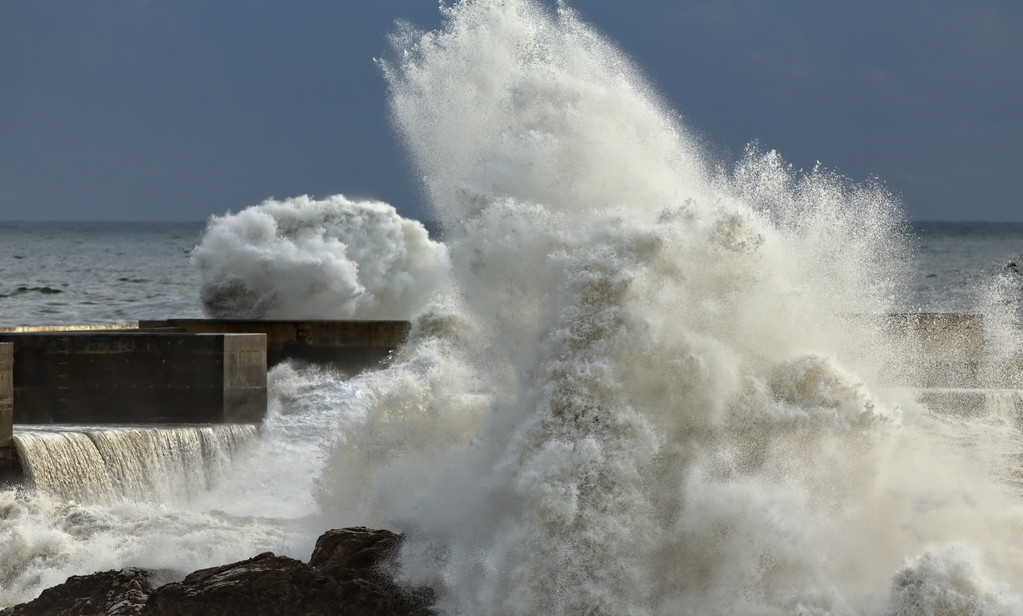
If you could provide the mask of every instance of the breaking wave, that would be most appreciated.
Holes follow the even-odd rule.
[[[880,183],[856,184],[824,168],[795,170],[776,153],[752,146],[732,168],[716,168],[623,54],[561,3],[554,12],[528,0],[462,2],[443,8],[445,24],[433,33],[402,25],[393,37],[394,55],[382,64],[391,92],[392,112],[448,235],[456,293],[418,319],[412,342],[391,369],[367,381],[367,413],[342,425],[319,483],[319,503],[341,523],[388,524],[406,530],[401,575],[437,589],[441,614],[1017,614],[1021,598],[1005,584],[1020,577],[1018,494],[949,435],[966,428],[938,419],[885,377],[890,365],[914,361],[902,343],[859,316],[897,311],[908,261],[900,204]],[[993,431],[982,448],[1018,454],[1014,430]]]
[[[201,299],[207,316],[218,318],[286,319],[349,319],[354,318],[407,319],[429,303],[447,276],[447,254],[443,245],[430,240],[423,224],[400,217],[392,206],[376,201],[352,201],[339,194],[320,201],[304,196],[278,201],[272,199],[237,213],[211,217],[201,242],[192,253],[192,263],[202,273]]]

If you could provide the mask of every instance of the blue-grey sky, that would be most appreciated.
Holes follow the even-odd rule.
[[[385,83],[372,59],[388,53],[386,36],[397,18],[431,29],[440,22],[435,0],[315,1],[192,1],[100,0],[96,2],[0,0],[0,220],[199,220],[275,197],[340,194],[386,200],[406,216],[426,217],[418,187],[388,120]],[[902,196],[908,215],[913,219],[1023,221],[1023,4],[1017,0],[862,0],[858,2],[727,0],[578,0],[570,5],[631,56],[667,101],[725,162],[737,158],[749,140],[778,151],[796,167],[811,167],[817,161],[858,181],[876,176]]]

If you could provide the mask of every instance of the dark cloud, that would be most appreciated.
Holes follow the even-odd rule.
[[[439,22],[435,3],[416,0],[350,3],[324,2],[166,3],[114,0],[101,3],[50,2],[0,3],[0,219],[196,219],[257,203],[270,196],[345,194],[385,199],[410,216],[423,216],[418,190],[387,120],[384,83],[371,58],[387,52],[386,34],[399,17],[430,29]],[[1023,55],[1023,5],[1013,2],[861,2],[857,3],[639,0],[631,4],[592,0],[576,9],[627,51],[665,97],[723,159],[735,158],[752,139],[777,150],[798,168],[819,162],[859,180],[876,176],[903,195],[910,215],[926,219],[1023,220],[1021,158],[1023,79],[1018,64]]]
[[[657,3],[643,0],[626,14],[607,4],[588,5],[582,10],[634,55],[688,121],[728,155],[734,156],[751,139],[778,150],[797,167],[808,167],[819,161],[858,180],[876,176],[903,195],[910,216],[925,219],[1023,220],[1023,174],[1012,171],[1022,163],[1018,146],[1023,128],[1018,102],[1023,99],[1023,74],[1017,69],[1023,54],[1023,4],[1006,2],[961,3],[952,1],[891,3],[872,0],[855,3],[724,1],[684,2],[669,10],[661,20],[653,17]]]

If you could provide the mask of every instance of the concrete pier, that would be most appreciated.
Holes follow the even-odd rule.
[[[13,345],[9,343],[0,343],[0,486],[10,483],[20,483],[23,478],[23,472],[13,440]]]
[[[347,372],[355,372],[380,365],[398,347],[405,341],[411,326],[407,321],[347,321],[329,320],[307,321],[283,320],[168,319],[164,320],[139,320],[139,331],[174,331],[190,333],[260,333],[266,335],[266,351],[268,367],[288,359],[317,363],[331,364]]]
[[[114,331],[96,332],[47,332],[0,333],[0,342],[13,349],[13,422],[17,424],[104,424],[246,422],[261,422],[266,410],[266,372],[265,335],[257,334],[222,334],[188,335],[165,333]]]
[[[983,316],[978,314],[958,313],[891,313],[872,315],[861,314],[844,315],[852,327],[863,332],[863,347],[857,351],[864,356],[884,360],[884,356],[877,353],[875,333],[880,333],[896,354],[882,371],[887,384],[929,388],[934,387],[972,388],[980,386],[982,373],[988,368]]]
[[[287,359],[332,364],[350,373],[378,366],[405,340],[411,324],[403,321],[253,321],[186,319],[140,321],[138,326],[91,326],[0,328],[0,484],[23,480],[23,471],[13,439],[13,424],[76,424],[93,426],[111,424],[256,423],[262,420],[266,412],[268,359],[271,366]]]
[[[10,446],[13,433],[13,346],[9,343],[0,343],[0,449]]]
[[[977,360],[983,359],[985,351],[984,325],[983,316],[979,314],[955,313],[895,313],[884,315],[875,321],[883,330],[907,343],[914,352],[926,357],[941,358],[948,360],[956,357]]]

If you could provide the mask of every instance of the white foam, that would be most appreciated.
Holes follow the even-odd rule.
[[[806,172],[791,168],[774,152],[752,147],[733,169],[710,170],[692,139],[623,56],[561,4],[554,14],[528,0],[461,3],[444,8],[445,24],[434,34],[400,29],[393,59],[384,63],[395,116],[440,217],[453,232],[449,243],[459,300],[454,319],[476,335],[436,337],[430,327],[391,371],[368,383],[370,408],[362,421],[346,424],[321,480],[320,504],[341,523],[397,524],[409,534],[402,553],[403,575],[438,589],[440,611],[453,614],[794,614],[927,613],[934,603],[915,603],[889,584],[903,562],[933,545],[962,541],[991,568],[976,572],[978,589],[1019,578],[1019,496],[978,458],[956,446],[944,424],[906,396],[879,386],[884,366],[914,360],[857,314],[881,314],[897,309],[906,259],[898,201],[878,183],[858,185],[821,167]],[[1019,602],[1008,586],[995,601],[971,602],[1004,614]],[[925,575],[934,585],[955,584],[959,576]],[[1009,449],[1008,432],[991,435]]]
[[[303,196],[280,201],[271,199],[238,213],[211,217],[202,240],[192,253],[192,263],[202,274],[201,298],[207,315],[216,318],[302,319],[306,318],[339,319],[357,318],[396,319],[410,318],[430,302],[446,278],[447,258],[444,246],[429,239],[426,229],[417,221],[404,219],[388,204],[372,201],[352,201],[339,194],[320,201]]]
[[[70,576],[131,566],[174,570],[179,577],[197,568],[213,566],[244,559],[266,550],[308,557],[305,537],[310,530],[287,520],[263,520],[257,517],[238,517],[215,512],[202,512],[150,502],[126,501],[86,504],[51,496],[44,492],[27,492],[4,488],[0,495],[0,605],[11,605],[33,599],[44,589],[62,583]]]
[[[129,566],[175,570],[179,576],[196,569],[242,560],[266,550],[307,560],[316,537],[327,527],[313,498],[313,481],[323,465],[322,440],[331,438],[341,417],[362,415],[360,392],[331,371],[312,367],[299,369],[284,363],[269,373],[269,410],[264,425],[102,429],[75,427],[43,434],[19,429],[16,436],[37,487],[0,490],[0,607],[30,600],[46,588],[64,582],[67,576]]]

